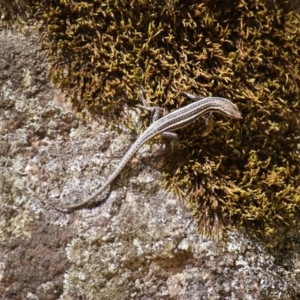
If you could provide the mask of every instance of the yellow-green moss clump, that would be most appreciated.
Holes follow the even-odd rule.
[[[138,91],[141,86],[146,90],[151,102],[172,109],[185,105],[187,100],[178,93],[182,90],[205,96],[214,95],[227,97],[237,104],[242,111],[244,118],[242,122],[228,121],[218,116],[213,134],[202,138],[200,129],[204,122],[199,121],[180,132],[180,145],[166,164],[165,173],[165,186],[170,188],[186,201],[201,229],[208,230],[218,219],[217,226],[226,227],[246,226],[254,234],[270,238],[292,226],[296,226],[300,206],[299,137],[299,106],[300,21],[289,1],[277,0],[220,0],[208,1],[114,0],[98,1],[60,0],[24,1],[33,9],[41,34],[41,40],[52,65],[50,76],[71,98],[78,111],[87,108],[94,112],[115,116],[121,115],[125,102],[131,108],[139,102]]]

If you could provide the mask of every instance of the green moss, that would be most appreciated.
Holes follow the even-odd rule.
[[[133,108],[139,102],[138,89],[143,86],[152,102],[170,109],[185,105],[187,100],[179,94],[181,90],[205,96],[216,95],[226,97],[234,101],[242,111],[244,118],[241,122],[224,120],[218,117],[213,133],[205,138],[198,132],[203,124],[199,121],[180,132],[180,145],[165,167],[165,185],[185,200],[202,230],[210,230],[218,219],[218,228],[246,226],[255,235],[271,238],[281,230],[296,225],[299,212],[299,162],[298,139],[300,46],[299,17],[289,1],[276,0],[232,1],[124,1],[68,1],[32,1],[25,1],[32,8],[39,25],[43,46],[47,51],[52,67],[48,75],[70,96],[77,110],[88,108],[91,112],[105,114],[116,119],[123,113],[124,103]]]
[[[19,0],[11,0],[13,1],[5,0],[1,0],[0,3],[0,27],[8,28],[15,27],[21,31],[23,31],[24,19],[28,18],[31,10],[27,5],[27,1]]]

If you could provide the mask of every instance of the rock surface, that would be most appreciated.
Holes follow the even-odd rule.
[[[244,233],[229,233],[229,242],[225,244],[215,239],[200,236],[188,210],[171,194],[162,190],[159,167],[163,157],[151,153],[149,146],[143,147],[113,184],[103,202],[90,209],[82,209],[70,214],[65,214],[55,209],[55,205],[69,205],[82,200],[98,187],[113,170],[135,137],[124,130],[118,133],[107,130],[106,120],[84,119],[77,115],[59,90],[55,89],[46,77],[47,61],[38,44],[38,37],[30,31],[25,35],[12,31],[7,32],[1,31],[0,36],[0,207],[0,299],[153,299],[300,299],[300,243],[299,232],[287,237],[287,244],[271,251],[259,242],[251,240]]]

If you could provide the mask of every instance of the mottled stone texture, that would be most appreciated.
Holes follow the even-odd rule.
[[[121,128],[118,133],[108,130],[105,120],[85,119],[76,115],[60,91],[54,88],[46,77],[47,63],[43,54],[39,49],[37,37],[30,31],[25,36],[13,31],[0,33],[0,127],[1,133],[0,156],[0,299],[176,299],[300,299],[300,238],[297,232],[287,237],[286,243],[275,249],[268,249],[258,241],[249,240],[244,233],[229,233],[228,243],[222,243],[213,238],[199,236],[189,213],[179,201],[162,189],[160,167],[165,153],[158,147],[143,147],[113,184],[104,202],[90,209],[83,209],[67,215],[54,209],[54,205],[74,203],[83,199],[105,180],[136,136]]]

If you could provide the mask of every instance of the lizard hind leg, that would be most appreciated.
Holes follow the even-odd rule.
[[[151,112],[151,122],[153,123],[159,119],[164,115],[165,111],[164,109],[158,106],[150,106],[146,99],[145,100],[144,94],[144,90],[140,90],[140,97],[143,104],[138,106],[146,110]]]
[[[170,147],[173,154],[175,146],[178,142],[178,135],[176,133],[172,132],[163,132],[161,135],[164,141],[166,142],[168,148],[169,147]]]

